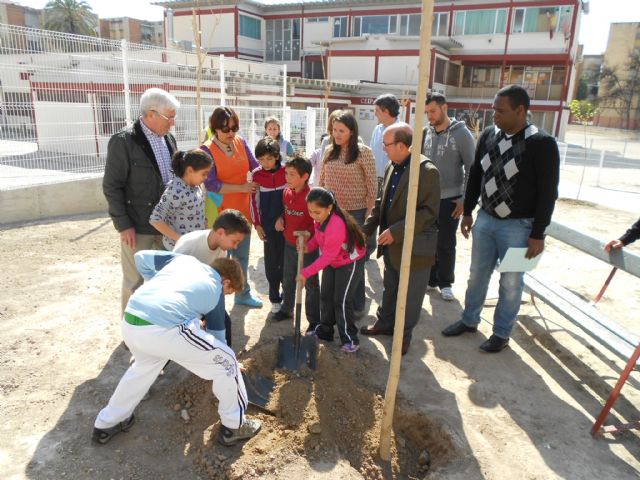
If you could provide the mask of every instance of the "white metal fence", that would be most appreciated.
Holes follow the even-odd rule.
[[[276,65],[243,61],[223,57],[201,56],[193,53],[148,46],[0,24],[0,189],[9,189],[37,183],[47,183],[103,174],[108,139],[138,115],[139,97],[149,87],[160,87],[174,94],[182,104],[176,120],[175,133],[179,147],[185,149],[197,147],[201,135],[196,125],[206,128],[208,116],[217,105],[228,105],[235,109],[241,120],[241,132],[252,146],[263,131],[263,119],[271,114],[280,118],[283,129],[296,149],[311,153],[325,128],[326,116],[324,109],[291,110],[286,107],[286,74]],[[199,109],[196,100],[198,64],[201,72]]]
[[[593,142],[589,139],[586,147],[574,144],[560,143],[559,146],[561,159],[561,180],[566,184],[570,184],[571,188],[566,190],[567,195],[573,198],[592,201],[597,200],[597,191],[608,190],[622,193],[637,194],[640,201],[640,141],[619,141],[609,140],[605,143],[599,142]]]

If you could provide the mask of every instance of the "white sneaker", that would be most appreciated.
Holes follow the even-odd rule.
[[[281,304],[279,303],[272,303],[271,309],[271,313],[275,314],[275,313],[279,312],[281,308]]]
[[[427,285],[427,289],[425,290],[428,292],[435,291],[439,288],[436,286]]]
[[[441,298],[446,301],[453,301],[455,298],[451,287],[445,287],[441,289]]]

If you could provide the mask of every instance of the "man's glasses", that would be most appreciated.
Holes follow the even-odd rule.
[[[235,125],[236,126],[230,127],[226,126],[221,128],[220,131],[224,133],[234,132],[234,133],[239,131],[239,126]]]
[[[383,141],[383,146],[387,148],[389,148],[389,147],[398,143],[397,141],[393,141],[395,142],[385,143]]]
[[[176,115],[169,117],[155,110],[151,110],[155,113],[163,118],[168,121],[175,121],[176,117]]]

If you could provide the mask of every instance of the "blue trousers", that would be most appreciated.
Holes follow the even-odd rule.
[[[528,241],[532,227],[533,219],[498,219],[480,210],[472,229],[472,248],[470,274],[465,299],[465,306],[462,316],[462,322],[468,326],[478,325],[486,297],[490,278],[498,260],[502,259],[510,247],[523,248],[528,246]],[[493,335],[505,339],[509,338],[516,320],[520,305],[524,284],[522,272],[500,273],[499,290],[499,298],[494,313]]]

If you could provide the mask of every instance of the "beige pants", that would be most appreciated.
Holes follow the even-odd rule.
[[[121,299],[121,314],[123,314],[129,299],[133,292],[143,283],[143,279],[140,275],[136,268],[134,258],[134,254],[141,250],[165,250],[162,243],[162,235],[150,235],[136,234],[136,248],[133,249],[121,242],[121,260],[123,276]]]

